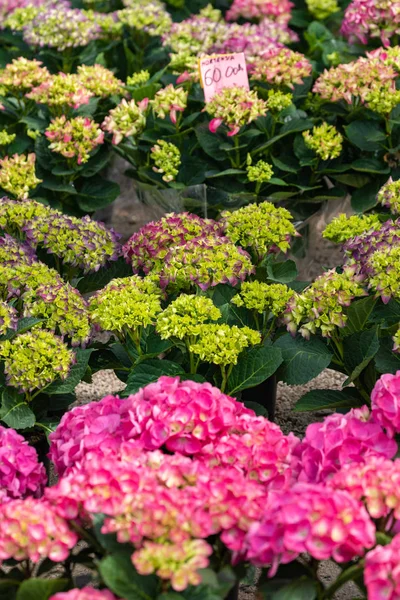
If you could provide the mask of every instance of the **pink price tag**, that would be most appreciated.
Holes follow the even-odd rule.
[[[206,103],[210,102],[214,95],[225,88],[236,87],[243,87],[249,91],[249,84],[246,65],[246,61],[244,53],[234,53],[232,54],[223,54],[204,57],[199,59],[200,78],[202,86],[204,90],[205,100]]]

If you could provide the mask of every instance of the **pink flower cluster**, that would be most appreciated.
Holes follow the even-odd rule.
[[[0,425],[0,503],[4,503],[14,499],[23,498],[27,496],[33,496],[37,497],[41,495],[47,480],[45,469],[43,465],[38,460],[36,450],[26,442],[22,436],[12,429],[6,429]]]
[[[366,555],[365,560],[364,581],[367,588],[368,596],[368,600],[397,600],[400,596],[400,534],[395,536],[389,545],[384,546],[378,545]]]
[[[365,464],[354,463],[343,466],[339,472],[335,474],[329,482],[329,486],[335,489],[348,491],[353,497],[364,503],[372,519],[378,519],[392,515],[396,520],[400,520],[400,460],[391,461],[384,458],[372,456],[365,460]],[[386,529],[390,529],[393,524],[393,518],[386,523]]]
[[[361,556],[375,544],[375,528],[365,508],[347,492],[337,491],[314,484],[299,483],[286,493],[270,493],[262,520],[252,525],[245,541],[247,548],[246,558],[255,564],[261,566],[271,565],[269,574],[273,577],[279,564],[291,562],[301,553],[307,553],[317,560],[326,560],[332,558],[339,563],[348,562],[357,556]]]
[[[241,17],[250,20],[262,20],[266,18],[282,23],[288,23],[291,17],[291,10],[294,4],[288,0],[234,0],[230,8],[226,14],[227,21],[236,21]]]
[[[361,463],[371,456],[380,456],[386,458],[392,458],[397,450],[397,444],[383,432],[380,425],[375,420],[366,406],[359,409],[354,409],[344,415],[336,414],[330,415],[320,423],[314,423],[308,426],[303,441],[294,449],[294,453],[301,462],[301,470],[299,476],[299,481],[318,483],[325,482],[344,465],[351,463]]]
[[[67,592],[61,592],[51,596],[49,600],[116,600],[115,596],[108,590],[96,590],[91,587],[85,587],[81,589],[74,589]]]
[[[65,519],[59,515],[55,508],[48,501],[29,498],[23,500],[13,500],[0,506],[0,561],[12,558],[19,561],[29,559],[35,563],[44,558],[48,558],[54,562],[63,562],[68,556],[70,551],[78,541],[78,537],[69,527]]]
[[[386,0],[379,2],[375,0],[353,0],[346,9],[340,32],[346,37],[353,41],[358,40],[363,44],[367,44],[370,38],[375,38],[379,37],[385,46],[389,46],[391,37],[400,33],[400,4],[399,0]]]
[[[388,435],[393,438],[395,434],[400,432],[400,370],[395,375],[391,374],[384,374],[377,382],[372,392],[371,397],[372,414],[375,420],[386,430]]]

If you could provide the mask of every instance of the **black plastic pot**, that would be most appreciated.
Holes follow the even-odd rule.
[[[238,600],[239,596],[239,583],[235,585],[235,586],[229,593],[225,600]]]
[[[275,374],[257,386],[247,389],[242,392],[241,399],[244,402],[254,402],[266,408],[269,420],[273,422],[275,419],[276,402],[277,388],[277,380]]]

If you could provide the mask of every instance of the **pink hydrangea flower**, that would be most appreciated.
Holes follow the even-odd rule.
[[[68,556],[70,551],[78,541],[78,537],[68,526],[67,522],[58,514],[53,506],[48,501],[27,498],[23,500],[13,500],[0,506],[0,561],[12,558],[19,561],[29,559],[35,563],[44,558],[48,558],[55,562],[63,562]]]
[[[400,596],[400,571],[399,567],[400,561],[400,534],[397,534],[389,545],[383,546],[379,545],[366,554],[365,561],[364,580],[368,593],[368,600],[397,600]]]
[[[270,576],[275,574],[279,563],[289,563],[301,553],[307,553],[317,560],[326,560],[331,558],[340,563],[349,561],[358,556],[362,556],[364,552],[375,544],[375,527],[364,507],[347,492],[336,491],[313,484],[298,484],[285,493],[271,494],[265,507],[265,513],[261,521],[252,525],[246,539],[247,547],[247,559],[259,566],[271,565]]]
[[[40,496],[46,483],[47,478],[44,466],[38,462],[38,457],[35,449],[28,444],[21,435],[12,429],[7,429],[1,426],[0,428],[0,503],[4,503],[13,499],[22,498],[28,496]]]
[[[391,374],[383,374],[376,383],[371,395],[372,416],[387,432],[388,436],[392,438],[396,433],[400,431],[400,370],[395,375]]]
[[[267,18],[282,23],[286,23],[290,20],[291,14],[291,8],[295,5],[288,0],[234,0],[226,15],[227,21],[235,21],[242,17],[249,20],[255,19],[260,20]]]
[[[115,596],[108,590],[96,590],[91,587],[85,587],[81,589],[74,589],[67,592],[61,592],[51,596],[49,600],[116,600]]]
[[[378,2],[375,0],[352,0],[346,9],[341,29],[341,33],[352,41],[359,41],[364,44],[367,44],[370,38],[375,38],[379,37],[385,46],[390,46],[390,38],[400,32],[400,4],[399,0],[387,0],[383,2]]]
[[[396,443],[387,436],[376,421],[372,418],[369,409],[365,406],[359,409],[354,409],[345,415],[337,414],[330,415],[320,423],[314,423],[308,426],[304,440],[294,449],[294,454],[301,460],[301,470],[298,481],[313,482],[324,482],[328,479],[345,464],[353,462],[361,463],[369,456],[381,456],[385,458],[392,458],[398,449]]]

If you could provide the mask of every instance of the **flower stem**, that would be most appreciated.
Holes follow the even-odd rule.
[[[323,596],[324,599],[328,598],[332,598],[336,591],[342,587],[346,583],[353,580],[363,574],[363,561],[354,565],[353,565],[341,573],[341,574],[336,580],[325,592]]]

